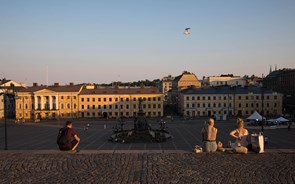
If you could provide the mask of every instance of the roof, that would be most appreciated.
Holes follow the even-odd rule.
[[[188,88],[181,91],[180,93],[185,94],[246,94],[250,93],[257,94],[261,94],[263,89],[263,93],[266,94],[270,94],[274,92],[275,91],[269,90],[271,89],[262,88],[254,86],[245,87],[241,87],[237,86],[238,87],[223,86],[219,86],[221,87],[216,87],[198,88]]]
[[[152,87],[150,88],[104,88],[86,89],[84,87],[80,94],[81,95],[98,94],[98,95],[103,94],[163,94],[159,92],[157,88]]]
[[[295,73],[295,69],[283,69],[281,70],[277,70],[272,72],[264,78],[266,79],[264,80],[273,80],[273,78],[276,78],[282,75],[287,75],[293,73],[293,74]]]
[[[79,92],[82,86],[80,85],[72,85],[74,86],[69,85],[67,86],[35,86],[29,87],[19,91],[20,92],[34,92],[39,91],[45,89],[46,89],[57,92]]]

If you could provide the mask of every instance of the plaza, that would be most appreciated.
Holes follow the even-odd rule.
[[[56,143],[58,129],[65,125],[65,121],[53,121],[34,123],[16,124],[10,121],[7,126],[8,134],[8,150],[0,152],[0,183],[295,183],[295,145],[293,141],[295,137],[294,128],[290,131],[286,128],[271,129],[265,128],[265,134],[270,138],[264,154],[250,153],[246,155],[219,153],[203,153],[197,154],[193,152],[194,145],[201,144],[201,138],[200,131],[207,119],[167,121],[168,131],[172,134],[173,138],[161,143],[115,143],[108,140],[113,133],[113,128],[117,122],[113,120],[85,120],[73,120],[74,128],[81,139],[80,151],[74,154],[58,151]],[[218,139],[225,144],[230,140],[229,131],[235,128],[235,120],[228,121],[216,121],[215,125],[218,129]],[[133,125],[133,120],[125,120],[124,129],[131,129]],[[1,144],[4,148],[4,125],[1,121]],[[156,130],[160,126],[156,120],[148,120],[152,127]],[[83,130],[87,124],[91,125],[87,131]],[[253,133],[260,130],[248,130]]]
[[[173,150],[192,151],[195,145],[201,145],[201,130],[206,120],[207,119],[203,118],[202,119],[190,120],[170,120],[166,122],[167,129],[173,137],[173,138],[161,143],[118,143],[110,142],[109,139],[113,133],[113,129],[118,121],[112,120],[95,120],[91,119],[77,120],[73,120],[73,126],[81,140],[79,147],[80,150]],[[59,128],[63,127],[66,121],[52,121],[42,122],[37,123],[14,124],[13,122],[8,122],[7,130],[8,150],[53,150],[57,149],[56,139]],[[264,127],[264,135],[268,137],[268,145],[266,145],[266,149],[295,149],[295,136],[294,129],[288,130],[285,126],[285,128],[270,129],[269,127]],[[225,147],[229,140],[234,141],[229,135],[230,131],[236,128],[235,119],[227,121],[216,121],[215,125],[218,130],[217,141],[221,141]],[[147,121],[153,129],[158,129],[161,127],[155,118]],[[129,119],[124,122],[124,129],[133,129],[133,120]],[[4,145],[4,125],[2,121],[0,125],[1,129],[0,140],[0,145]],[[253,127],[257,129],[249,129],[250,133],[257,133],[260,131],[260,127]],[[87,131],[83,130],[88,123],[90,126]]]

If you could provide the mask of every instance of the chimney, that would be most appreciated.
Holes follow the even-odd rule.
[[[72,86],[75,84],[72,82],[70,82],[69,85]]]
[[[54,83],[54,86],[59,86],[59,83]]]
[[[38,86],[38,84],[39,83],[35,82],[34,81],[33,86]]]

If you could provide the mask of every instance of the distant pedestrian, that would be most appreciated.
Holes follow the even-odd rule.
[[[58,145],[60,150],[65,151],[71,151],[69,150],[75,151],[78,146],[80,142],[80,139],[72,127],[73,127],[72,123],[71,121],[67,121],[66,124],[66,126],[60,129],[57,141]]]

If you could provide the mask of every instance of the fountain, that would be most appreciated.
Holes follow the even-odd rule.
[[[137,113],[137,115],[134,120],[134,128],[130,130],[124,130],[123,125],[124,127],[124,124],[121,118],[119,118],[119,127],[120,125],[119,129],[118,126],[114,127],[114,134],[111,136],[110,141],[117,142],[123,142],[121,143],[128,142],[162,142],[172,137],[167,130],[166,123],[162,120],[161,119],[160,125],[160,129],[153,130],[149,124],[145,116],[145,113],[142,108],[142,101],[143,100],[139,99],[139,110]]]

